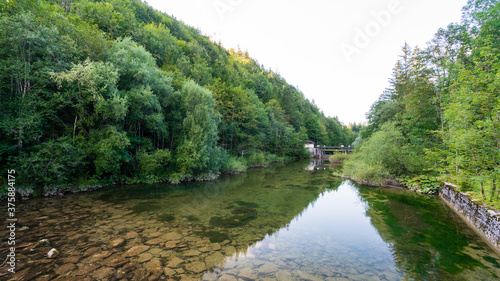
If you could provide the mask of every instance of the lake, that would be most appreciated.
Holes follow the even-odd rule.
[[[424,196],[402,189],[372,188],[362,186],[334,177],[330,166],[299,162],[287,165],[277,164],[266,168],[250,170],[244,174],[223,176],[217,181],[200,183],[137,185],[112,187],[93,192],[66,195],[58,198],[38,198],[18,203],[17,210],[16,245],[20,246],[47,238],[50,244],[19,248],[16,252],[17,270],[15,274],[7,273],[4,265],[0,277],[4,280],[268,280],[497,280],[500,275],[500,260],[498,255],[450,209],[437,196]],[[54,247],[60,252],[55,258],[48,259],[46,255]],[[7,229],[1,229],[3,245],[7,246]],[[8,251],[2,250],[2,262]]]

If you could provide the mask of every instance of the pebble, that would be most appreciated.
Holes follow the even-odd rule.
[[[185,265],[186,270],[196,273],[200,273],[206,270],[207,269],[205,263],[203,262],[194,262]]]
[[[149,262],[146,263],[145,268],[146,268],[148,272],[152,272],[153,274],[157,274],[162,272],[163,270],[162,265],[160,259],[156,258],[152,258]]]
[[[142,263],[148,261],[153,257],[152,254],[148,253],[142,253],[141,255],[140,253],[138,260],[136,260],[140,263]]]
[[[188,250],[184,252],[183,251],[183,255],[187,257],[191,257],[198,256],[202,253],[201,252],[197,250]]]
[[[123,255],[127,256],[125,257],[136,256],[144,252],[150,248],[149,246],[143,245],[139,245],[131,248]]]
[[[183,238],[183,236],[177,232],[169,232],[171,233],[164,234],[159,237],[161,238],[165,241],[179,240]]]
[[[112,247],[118,247],[124,244],[125,243],[125,239],[121,238],[119,238],[114,240],[110,243]]]
[[[125,238],[126,239],[130,239],[137,238],[139,236],[137,232],[133,231],[129,232],[125,235],[124,239]]]
[[[175,268],[177,267],[184,262],[183,260],[178,257],[174,256],[174,257],[170,259],[170,260],[167,264],[167,266],[171,268]]]
[[[222,275],[219,279],[221,281],[238,281],[234,276],[226,274]]]
[[[108,279],[115,275],[116,269],[108,267],[103,267],[97,270],[98,271],[93,272],[92,276],[96,279],[99,280],[110,280]]]

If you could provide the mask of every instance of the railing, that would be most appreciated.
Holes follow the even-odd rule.
[[[334,146],[325,146],[315,145],[312,151],[311,150],[311,155],[314,157],[322,157],[331,156],[327,154],[324,153],[327,152],[341,152],[347,154],[354,151],[354,147]]]

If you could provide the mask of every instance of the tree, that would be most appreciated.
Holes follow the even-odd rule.
[[[198,85],[193,81],[189,81],[184,84],[181,92],[182,96],[181,104],[182,108],[186,115],[183,121],[183,134],[181,143],[177,151],[176,159],[179,171],[183,175],[193,175],[199,173],[206,173],[218,170],[222,166],[221,150],[217,145],[218,136],[217,131],[217,127],[220,121],[220,115],[215,112],[216,102],[210,91]]]

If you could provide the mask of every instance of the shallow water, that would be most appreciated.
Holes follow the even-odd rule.
[[[16,234],[17,245],[36,242],[45,237],[52,244],[36,248],[28,247],[16,250],[17,272],[10,275],[3,266],[0,278],[14,280],[263,280],[497,280],[500,275],[500,258],[437,197],[417,195],[405,190],[368,188],[335,178],[327,166],[316,169],[308,163],[296,163],[287,166],[276,165],[263,169],[252,170],[240,175],[225,176],[216,182],[182,184],[177,186],[162,184],[115,187],[89,193],[68,195],[61,198],[41,198],[23,202],[17,209],[18,227]],[[61,254],[49,260],[45,255],[51,248],[57,248]],[[1,230],[2,237],[7,237],[7,231]]]

